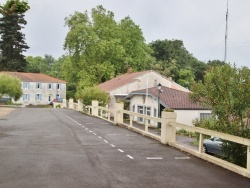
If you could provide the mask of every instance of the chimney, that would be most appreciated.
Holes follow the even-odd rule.
[[[128,74],[133,73],[133,71],[132,67],[129,67],[127,71]]]

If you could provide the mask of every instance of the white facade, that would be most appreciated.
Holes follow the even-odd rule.
[[[145,95],[133,95],[130,99],[130,109],[128,110],[138,113],[140,113],[152,116],[153,117],[158,117],[158,99],[153,97],[150,94],[147,98]],[[177,113],[177,117],[176,122],[188,125],[193,126],[192,121],[197,118],[199,119],[203,116],[201,115],[207,115],[211,114],[211,110],[197,110],[190,109],[186,110],[173,110]],[[144,123],[144,119],[136,117],[134,117],[134,121],[136,121],[140,123]],[[155,122],[150,122],[149,124],[152,126],[156,126],[158,124]]]
[[[22,89],[23,93],[22,97],[15,103],[21,103],[25,105],[29,105],[30,104],[34,105],[41,104],[48,104],[55,99],[56,99],[60,101],[66,98],[66,84],[64,83],[52,83],[32,82],[22,82]]]

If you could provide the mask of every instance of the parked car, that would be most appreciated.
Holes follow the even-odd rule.
[[[203,144],[204,149],[204,153],[210,154],[214,155],[223,156],[222,149],[222,140],[220,138],[216,137],[212,137],[209,139],[204,139]]]

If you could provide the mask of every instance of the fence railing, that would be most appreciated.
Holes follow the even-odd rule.
[[[98,101],[93,101],[91,106],[87,106],[85,111],[89,114],[93,116],[99,117],[106,120],[115,123],[113,124],[123,125],[132,130],[138,132],[142,134],[150,137],[159,141],[163,144],[167,144],[180,149],[208,161],[218,165],[242,175],[250,178],[250,139],[240,137],[218,132],[202,128],[190,126],[176,122],[176,112],[162,112],[162,118],[154,117],[122,109],[124,108],[123,103],[116,103],[115,108],[111,110],[107,108],[98,106]],[[247,147],[247,161],[246,168],[241,167],[233,164],[221,159],[203,153],[203,141],[205,135],[213,136],[229,141],[244,145]],[[191,149],[177,143],[176,140],[176,128],[184,129],[184,130],[197,133],[199,134],[199,147],[198,151]],[[157,134],[151,131],[150,130],[149,122],[154,122],[153,124],[157,123],[161,123],[161,128],[160,133],[158,129]],[[79,103],[73,105],[72,108],[79,111],[84,110],[79,108]],[[138,118],[142,118],[144,123],[139,125],[136,120]],[[124,113],[130,118],[124,119]],[[113,115],[113,119],[111,118],[111,114]]]

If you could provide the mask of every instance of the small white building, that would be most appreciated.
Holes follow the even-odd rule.
[[[156,87],[152,87],[152,88],[134,91],[128,94],[127,98],[130,102],[130,111],[148,115],[155,117],[158,117],[162,110],[166,108],[170,108],[174,110],[177,114],[177,122],[192,126],[192,122],[195,118],[202,119],[206,118],[211,116],[211,110],[205,108],[197,104],[194,104],[190,102],[188,97],[189,93],[182,91],[163,86],[162,86],[160,90]],[[144,123],[144,119],[139,117],[137,119],[133,119],[139,123]],[[150,125],[156,126],[156,124],[154,123]]]
[[[4,72],[0,72],[0,74],[5,74],[13,76],[21,80],[22,86],[23,95],[22,96],[16,103],[21,103],[25,105],[29,105],[30,104],[34,105],[41,104],[48,104],[54,100],[61,101],[63,100],[61,99],[66,99],[66,82],[57,78],[52,77],[44,74],[38,73],[34,73],[14,72],[10,72],[2,71]]]
[[[97,87],[109,94],[110,98],[110,108],[113,109],[115,104],[118,100],[125,99],[126,96],[131,92],[152,87],[157,86],[158,83],[160,83],[164,86],[178,90],[186,92],[191,92],[186,88],[185,88],[173,81],[171,77],[168,78],[152,70],[145,71],[139,72],[134,72],[133,73],[132,68],[129,68],[127,73],[122,75],[120,75],[110,80],[98,85]]]

